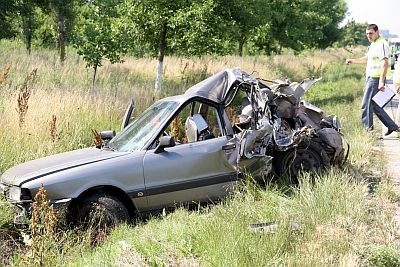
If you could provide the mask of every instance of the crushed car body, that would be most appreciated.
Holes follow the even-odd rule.
[[[191,87],[182,95],[167,97],[156,102],[140,115],[132,120],[134,105],[133,100],[122,121],[122,129],[117,135],[112,131],[102,132],[102,137],[106,139],[105,145],[63,153],[23,163],[8,170],[1,175],[1,187],[5,195],[17,208],[16,223],[22,223],[30,212],[33,198],[42,185],[46,188],[48,200],[72,222],[86,221],[95,206],[101,206],[112,224],[128,220],[139,213],[179,205],[204,202],[219,199],[230,193],[244,172],[249,172],[255,177],[263,177],[267,175],[297,177],[300,170],[317,170],[332,164],[342,164],[346,157],[338,119],[335,115],[328,116],[320,109],[300,99],[303,95],[319,79],[309,78],[299,83],[277,82],[266,81],[252,76],[237,68],[222,71]]]

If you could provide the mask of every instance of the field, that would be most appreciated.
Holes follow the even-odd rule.
[[[385,172],[385,161],[379,149],[378,131],[366,134],[360,123],[360,106],[363,87],[363,66],[346,66],[342,63],[351,53],[340,49],[307,52],[297,56],[287,54],[271,57],[208,57],[188,59],[180,58],[165,58],[164,87],[161,92],[153,92],[156,60],[127,58],[124,63],[113,65],[106,63],[99,70],[95,86],[91,86],[92,70],[86,70],[83,61],[71,50],[64,65],[59,64],[57,55],[54,51],[36,50],[27,56],[21,43],[1,41],[0,46],[0,127],[2,131],[0,146],[0,174],[13,165],[32,159],[64,151],[91,146],[94,141],[93,130],[118,129],[126,107],[132,96],[137,104],[135,113],[139,114],[156,99],[183,92],[190,86],[223,69],[237,66],[250,73],[254,71],[258,76],[268,79],[287,77],[294,82],[313,75],[324,77],[304,98],[308,101],[322,108],[329,114],[337,114],[341,119],[344,134],[351,147],[350,159],[342,168],[332,168],[322,175],[303,175],[298,186],[269,182],[264,186],[256,185],[249,176],[233,197],[222,202],[192,210],[180,208],[173,212],[164,212],[146,220],[139,220],[133,225],[124,225],[114,230],[110,235],[97,239],[95,247],[89,232],[83,233],[51,226],[48,220],[31,223],[30,228],[21,229],[12,225],[12,212],[4,201],[0,201],[0,240],[1,265],[84,266],[369,266],[400,266],[399,248],[394,239],[395,226],[392,216],[398,198]],[[264,223],[272,225],[265,231],[253,231],[249,225]]]

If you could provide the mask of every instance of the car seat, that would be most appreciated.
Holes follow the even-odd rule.
[[[188,140],[189,144],[191,142],[195,142],[197,141],[210,139],[214,138],[214,136],[209,130],[208,124],[207,123],[201,114],[194,114],[193,116],[189,116],[186,120],[185,125],[186,136]]]

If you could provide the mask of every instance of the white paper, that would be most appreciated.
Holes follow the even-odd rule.
[[[375,103],[381,107],[382,107],[388,103],[394,96],[395,94],[389,87],[385,86],[384,91],[379,90],[372,99]]]

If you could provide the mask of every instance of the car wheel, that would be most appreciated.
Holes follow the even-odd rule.
[[[309,172],[311,171],[320,170],[326,167],[329,162],[329,158],[323,147],[316,142],[312,141],[301,143],[296,147],[287,151],[280,152],[276,155],[274,159],[275,171],[279,176],[284,176],[290,179],[291,182],[297,182],[298,177],[301,171]]]
[[[113,196],[106,194],[95,194],[88,197],[78,204],[75,217],[78,225],[97,229],[111,229],[121,223],[129,221],[129,212],[121,201],[117,198]]]

